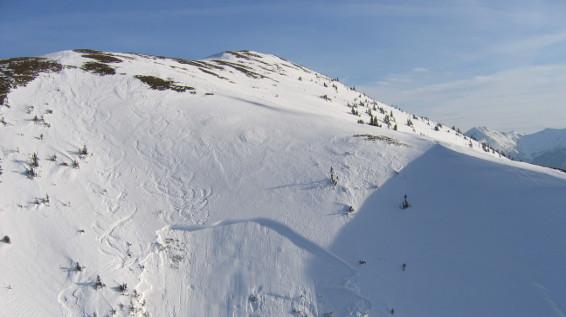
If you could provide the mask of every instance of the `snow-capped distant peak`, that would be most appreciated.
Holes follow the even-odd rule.
[[[492,130],[484,126],[482,127],[475,127],[467,131],[465,134],[470,137],[480,142],[485,143],[498,150],[511,155],[515,154],[518,140],[522,135],[514,131],[510,132],[501,132]]]

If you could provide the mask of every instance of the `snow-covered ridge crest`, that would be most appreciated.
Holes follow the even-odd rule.
[[[192,88],[189,93],[210,95],[215,94],[233,94],[237,91],[237,99],[247,95],[252,100],[260,96],[265,100],[272,101],[276,98],[283,98],[297,96],[316,98],[302,105],[285,105],[288,110],[333,116],[350,121],[416,134],[442,142],[468,147],[500,157],[502,156],[498,148],[491,148],[488,143],[480,143],[467,137],[458,128],[445,126],[430,119],[405,112],[399,109],[375,100],[360,92],[339,82],[339,81],[277,56],[249,50],[223,52],[201,60],[190,60],[132,53],[103,52],[89,49],[81,49],[72,51],[64,51],[44,56],[64,65],[86,69],[85,64],[97,63],[110,68],[111,75],[132,77],[149,76],[162,80],[164,87],[169,85]],[[349,116],[345,115],[343,106],[349,112]],[[252,88],[251,92],[241,88]],[[110,59],[105,63],[105,55]]]

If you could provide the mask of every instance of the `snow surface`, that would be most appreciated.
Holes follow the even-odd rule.
[[[47,73],[9,94],[9,107],[0,107],[7,126],[0,126],[0,236],[9,235],[11,244],[0,243],[0,316],[108,316],[114,311],[119,316],[356,316],[563,316],[566,312],[566,290],[563,272],[566,255],[565,173],[502,158],[454,130],[380,103],[327,77],[277,57],[255,52],[228,52],[191,65],[184,61],[137,54],[112,53],[124,61],[111,64],[117,75],[98,76],[79,69],[88,59],[71,50],[47,56],[67,66],[61,73]],[[195,88],[195,93],[152,90],[134,75],[156,76]],[[375,106],[394,116],[398,130],[356,123],[370,121],[366,111]],[[30,180],[24,173],[33,152],[39,156],[39,177]],[[402,211],[399,204],[406,193],[412,206]],[[336,186],[329,182],[331,165],[339,178]],[[42,114],[51,127],[30,120]],[[89,154],[81,160],[78,150],[87,144]],[[94,289],[97,274],[107,287]],[[80,168],[61,165],[77,159]],[[352,104],[358,104],[359,115],[351,115]],[[129,287],[123,294],[117,287],[124,282]],[[372,111],[383,122],[384,113]],[[56,153],[56,162],[46,159]],[[85,268],[76,272],[76,262]],[[48,193],[49,203],[40,202]]]

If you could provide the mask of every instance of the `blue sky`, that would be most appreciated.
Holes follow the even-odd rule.
[[[199,58],[230,49],[250,49],[277,54],[354,85],[380,100],[398,105],[407,110],[467,129],[472,126],[483,125],[504,130],[534,131],[545,127],[566,128],[566,1],[514,0],[500,1],[460,0],[312,1],[126,1],[54,1],[0,0],[0,58],[27,55],[39,55],[65,49],[88,48],[116,51],[130,51],[189,58]]]

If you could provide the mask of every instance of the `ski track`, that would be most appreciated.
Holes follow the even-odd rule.
[[[124,267],[127,256],[123,254],[125,250],[119,247],[118,243],[122,241],[114,232],[119,229],[123,226],[135,216],[138,211],[138,207],[135,207],[133,212],[117,221],[111,225],[109,230],[108,230],[99,237],[100,249],[103,253],[113,256],[118,259],[121,264],[120,266],[115,266],[111,269],[116,270]]]

